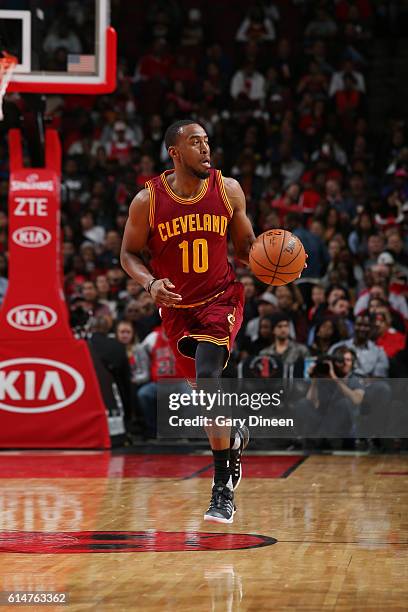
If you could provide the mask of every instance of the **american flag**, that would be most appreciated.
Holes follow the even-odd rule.
[[[73,73],[95,73],[95,55],[68,54],[67,62],[68,68],[68,72]]]

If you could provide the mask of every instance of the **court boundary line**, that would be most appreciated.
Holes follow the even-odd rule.
[[[203,467],[189,475],[181,478],[180,480],[183,481],[191,479],[195,477],[196,477],[202,473],[203,473],[210,469],[213,465],[213,463],[209,463],[209,464]]]
[[[308,458],[308,456],[304,456],[299,459],[296,463],[288,468],[279,478],[285,479],[289,477],[292,473],[296,471],[298,467],[299,467],[304,463],[305,463]]]

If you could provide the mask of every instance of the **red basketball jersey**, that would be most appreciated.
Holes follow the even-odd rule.
[[[167,180],[168,174],[175,171],[167,171],[145,183],[150,192],[150,232],[148,244],[152,257],[151,265],[156,278],[169,278],[175,286],[175,291],[183,297],[181,307],[191,306],[202,303],[225,290],[234,279],[235,275],[227,258],[227,229],[233,212],[226,194],[221,171],[211,169],[209,178],[205,180],[199,194],[191,199],[183,199],[173,192]]]

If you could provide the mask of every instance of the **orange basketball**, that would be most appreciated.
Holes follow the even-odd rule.
[[[249,255],[249,261],[251,270],[258,279],[266,284],[278,286],[287,284],[298,278],[302,272],[306,261],[306,254],[302,243],[297,236],[283,229],[273,229],[267,231],[260,235],[252,245]]]

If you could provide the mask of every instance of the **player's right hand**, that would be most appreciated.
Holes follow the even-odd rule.
[[[183,301],[181,295],[175,293],[169,290],[175,288],[175,285],[167,278],[163,279],[159,279],[153,283],[151,290],[151,295],[153,299],[158,306],[165,306],[170,307]]]

